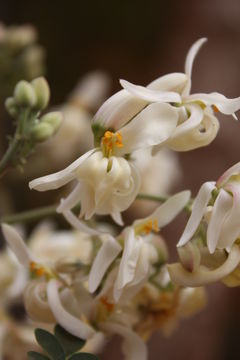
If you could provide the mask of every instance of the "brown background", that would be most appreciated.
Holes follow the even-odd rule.
[[[33,23],[39,30],[41,44],[47,48],[47,59],[48,77],[53,93],[52,104],[60,103],[74,86],[81,75],[90,70],[103,69],[110,73],[113,79],[112,92],[119,90],[118,78],[125,78],[130,81],[144,85],[158,76],[168,72],[182,71],[186,52],[191,44],[200,37],[205,36],[209,38],[209,42],[205,45],[195,63],[193,74],[193,89],[200,92],[218,91],[229,97],[240,96],[240,0],[183,1],[175,0],[143,1],[139,0],[117,1],[112,0],[104,1],[50,1],[0,0],[0,19],[7,24]],[[240,291],[236,289],[227,289],[222,285],[215,285],[208,288],[209,302],[207,309],[193,319],[182,322],[175,334],[170,339],[164,339],[162,335],[156,333],[149,343],[150,360],[183,360],[187,359],[202,360],[228,360],[240,358],[239,341],[238,337],[240,326]],[[240,146],[239,142],[240,124],[229,117],[221,117],[221,130],[215,142],[207,148],[181,154],[180,158],[183,169],[183,179],[176,189],[190,188],[194,195],[203,181],[216,179],[224,170],[240,159]],[[105,360],[120,359],[119,347],[115,340],[101,358]],[[176,231],[169,228],[167,234],[169,243],[176,244]],[[178,225],[182,228],[184,224],[178,220]],[[22,204],[22,208],[27,208],[29,204]]]

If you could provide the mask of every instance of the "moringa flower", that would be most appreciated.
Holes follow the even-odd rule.
[[[168,104],[152,104],[145,109],[139,114],[129,123],[115,133],[109,130],[105,131],[101,139],[99,146],[89,151],[63,170],[53,174],[39,178],[30,182],[29,186],[39,191],[44,191],[58,188],[75,179],[79,182],[67,198],[62,201],[57,211],[64,214],[80,202],[81,206],[81,211],[80,216],[84,216],[86,220],[90,218],[96,213],[102,215],[110,214],[117,223],[122,224],[121,216],[121,212],[127,209],[137,196],[140,186],[140,176],[138,170],[132,162],[126,159],[126,155],[130,154],[137,149],[146,148],[164,142],[170,135],[176,126],[177,120],[177,110],[172,107]]]
[[[110,266],[122,252],[117,272],[115,277],[112,282],[113,284],[113,301],[117,303],[124,294],[125,299],[133,297],[145,282],[149,276],[152,270],[152,265],[159,261],[159,248],[162,248],[159,237],[153,234],[158,232],[160,228],[171,222],[186,205],[189,201],[190,195],[190,191],[183,191],[173,196],[160,206],[149,216],[143,219],[134,221],[133,225],[126,228],[123,231],[116,239],[112,238],[105,241],[97,254],[92,266],[89,277],[89,291],[92,293],[96,291]]]
[[[196,244],[200,243],[197,239],[199,230],[202,226],[202,244],[198,251],[200,251],[200,257],[197,268],[195,267],[188,271],[179,264],[169,265],[169,271],[173,280],[174,280],[182,285],[197,286],[223,279],[231,273],[240,263],[240,249],[238,243],[240,235],[240,185],[239,181],[240,167],[240,163],[237,163],[229,169],[219,178],[217,182],[207,182],[202,185],[197,196],[194,201],[192,207],[192,212],[185,229],[177,245],[181,251],[180,255],[184,253],[186,244],[190,241]],[[217,260],[218,267],[211,264],[213,259]],[[218,257],[224,249],[226,255],[221,258]],[[195,258],[196,254],[192,252],[189,256]],[[202,250],[207,246],[207,253]],[[206,267],[201,267],[204,261]]]
[[[217,112],[219,111],[224,114],[233,115],[236,119],[235,112],[240,109],[240,97],[232,99],[228,99],[223,95],[216,92],[208,94],[201,93],[195,94],[190,94],[191,86],[191,79],[193,63],[198,52],[202,45],[206,42],[207,38],[202,38],[195,42],[190,49],[187,55],[185,63],[185,73],[181,74],[183,80],[185,75],[185,79],[180,89],[172,88],[172,81],[180,77],[180,74],[170,74],[157,80],[146,87],[135,85],[123,80],[120,81],[121,85],[131,94],[145,101],[149,104],[158,102],[158,96],[162,95],[162,90],[167,90],[171,89],[174,93],[180,95],[180,101],[169,101],[173,106],[177,106],[179,115],[178,125],[170,138],[166,141],[166,145],[170,148],[177,151],[186,151],[207,145],[215,138],[219,128],[219,124],[217,119],[214,115],[213,110]],[[165,87],[159,89],[159,84],[161,84],[161,79]]]

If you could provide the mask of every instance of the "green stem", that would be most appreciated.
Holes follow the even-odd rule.
[[[0,177],[2,177],[6,173],[8,169],[12,164],[15,155],[18,150],[18,147],[21,142],[25,129],[25,125],[27,118],[28,114],[28,110],[26,111],[22,111],[22,112],[17,120],[18,125],[15,132],[13,139],[10,142],[8,148],[0,162]]]
[[[2,217],[0,220],[1,223],[5,222],[6,223],[12,224],[16,223],[25,222],[25,223],[30,222],[41,219],[42,218],[50,216],[58,215],[56,212],[56,208],[58,207],[58,204],[42,207],[27,211]],[[163,197],[145,194],[140,193],[137,197],[137,199],[148,200],[159,202],[163,203],[164,202],[168,200],[168,197]],[[183,209],[187,212],[191,212],[190,207],[190,205],[188,205]],[[79,206],[76,206],[73,210],[77,212],[79,210]]]

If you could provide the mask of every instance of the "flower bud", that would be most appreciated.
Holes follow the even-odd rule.
[[[18,114],[18,110],[15,102],[13,97],[10,97],[6,99],[5,103],[5,107],[8,113],[13,117],[14,117]]]
[[[159,260],[161,262],[166,262],[168,258],[168,252],[167,247],[164,240],[161,236],[157,235],[153,235],[151,239],[151,242],[154,246],[157,251]]]
[[[178,249],[178,253],[180,261],[182,265],[186,270],[190,272],[194,272],[198,267],[200,265],[201,257],[200,252],[197,246],[193,243],[190,242],[185,245],[186,246],[180,247]]]
[[[38,142],[41,142],[46,140],[53,135],[53,128],[50,124],[42,122],[40,123],[39,123],[32,129],[31,134],[34,140]]]
[[[33,280],[29,282],[24,291],[24,302],[25,308],[29,316],[35,321],[45,322],[48,323],[52,323],[56,322],[56,321],[48,304],[47,300],[46,287],[46,283],[38,280]]]
[[[49,86],[45,78],[44,77],[40,77],[35,79],[31,82],[31,84],[35,92],[36,98],[35,108],[41,110],[42,110],[46,108],[49,102],[50,96],[50,91]]]
[[[61,112],[50,112],[40,118],[41,123],[49,124],[52,128],[53,134],[56,133],[60,126],[62,122],[63,118],[63,116]]]
[[[36,96],[33,88],[31,84],[26,81],[22,80],[23,81],[18,82],[14,90],[14,99],[16,103],[18,106],[29,107],[33,107],[36,103]]]
[[[239,265],[236,269],[221,281],[227,286],[230,287],[238,287],[240,284],[240,267]]]

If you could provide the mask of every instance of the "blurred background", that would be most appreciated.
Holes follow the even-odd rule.
[[[109,95],[120,89],[119,77],[137,84],[145,85],[157,77],[166,73],[184,70],[185,55],[193,42],[201,37],[208,37],[208,43],[204,46],[196,60],[193,71],[193,91],[202,92],[218,91],[229,97],[236,97],[240,95],[240,2],[236,0],[217,0],[205,1],[187,0],[183,1],[171,0],[144,1],[140,0],[102,1],[54,1],[0,0],[0,21],[7,25],[33,24],[39,32],[39,42],[46,50],[46,60],[47,78],[50,84],[52,96],[51,101],[52,106],[63,103],[80,78],[87,72],[98,69],[106,71],[112,79],[112,87]],[[240,358],[240,350],[237,337],[240,324],[240,290],[226,288],[221,284],[212,286],[208,289],[209,299],[208,307],[192,319],[183,321],[173,335],[167,339],[160,334],[155,334],[149,343],[149,359],[182,360],[187,358],[197,360],[228,360]],[[209,147],[178,155],[184,174],[175,186],[175,191],[190,187],[194,196],[200,185],[206,180],[214,180],[226,169],[240,160],[240,124],[229,117],[221,117],[221,129],[216,140]],[[23,198],[18,194],[16,206],[17,211],[29,209],[35,196],[37,205],[45,203],[43,195],[30,193]],[[169,244],[173,248],[178,236],[183,228],[185,219],[180,219],[176,224],[176,229],[168,228],[165,233]],[[106,360],[121,358],[117,341],[113,341],[100,358]],[[13,182],[14,190],[18,189],[18,182]],[[27,190],[27,179],[24,184]]]

